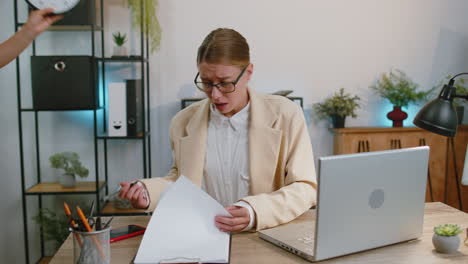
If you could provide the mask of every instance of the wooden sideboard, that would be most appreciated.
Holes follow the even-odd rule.
[[[430,149],[429,173],[432,185],[433,201],[429,189],[429,181],[427,187],[426,198],[426,202],[435,201],[445,202],[445,178],[448,174],[448,183],[447,204],[459,208],[457,193],[452,151],[448,138],[427,131],[416,127],[389,128],[375,127],[357,127],[353,128],[331,129],[334,134],[334,155],[405,148],[428,145]],[[464,164],[465,156],[468,140],[468,125],[463,125],[458,128],[457,134],[454,139],[457,169],[461,179]],[[461,186],[463,207],[464,211],[468,213],[468,186]]]

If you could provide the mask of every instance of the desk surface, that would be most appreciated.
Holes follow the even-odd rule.
[[[451,255],[440,254],[435,251],[432,244],[433,227],[440,224],[451,223],[460,225],[464,228],[468,228],[468,214],[441,203],[427,203],[425,209],[423,236],[419,239],[333,259],[320,262],[321,263],[416,263],[468,263],[468,247],[462,243],[458,252]],[[259,238],[257,234],[245,232],[232,236],[231,263],[311,263]],[[142,236],[138,236],[111,244],[111,263],[130,263],[138,249]],[[73,243],[71,236],[69,236],[50,263],[72,263],[73,253],[72,249]],[[146,226],[149,220],[149,216],[131,216],[129,217],[116,217],[113,221],[113,226],[117,227],[131,223]],[[315,221],[315,210],[310,210],[294,221]],[[459,236],[463,241],[467,234],[463,233]]]

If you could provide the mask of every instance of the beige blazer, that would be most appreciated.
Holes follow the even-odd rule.
[[[312,149],[302,109],[298,105],[283,97],[279,96],[259,94],[249,89],[251,108],[249,130],[250,196],[241,199],[251,205],[256,215],[256,230],[273,227],[291,221],[314,205],[316,200],[316,177]],[[181,175],[185,176],[198,186],[202,185],[203,174],[209,117],[209,100],[205,100],[193,104],[176,114],[171,122],[170,131],[170,138],[173,155],[174,165],[165,177],[146,179],[141,180],[149,191],[150,201],[148,211],[154,211],[161,193],[169,182],[174,181]]]

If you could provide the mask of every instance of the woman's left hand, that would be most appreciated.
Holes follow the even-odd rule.
[[[232,217],[221,216],[219,215],[215,217],[215,224],[221,231],[226,232],[232,232],[241,231],[246,228],[249,224],[250,220],[250,216],[249,211],[247,208],[232,205],[225,208],[232,216]]]

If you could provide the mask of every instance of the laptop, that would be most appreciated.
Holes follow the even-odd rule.
[[[309,221],[297,221],[284,225],[258,232],[260,237],[303,258],[313,262],[416,239],[422,235],[427,173],[428,169],[429,147],[425,146],[415,148],[332,156],[319,158],[317,204],[316,219]]]

